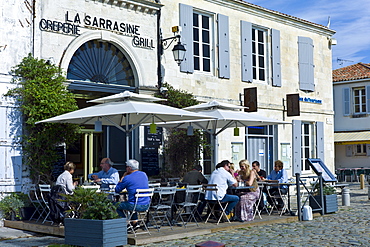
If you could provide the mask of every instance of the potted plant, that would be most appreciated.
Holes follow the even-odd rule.
[[[2,212],[5,219],[10,220],[19,220],[22,218],[21,215],[21,210],[24,206],[24,202],[21,197],[18,193],[12,193],[10,194],[5,196],[0,202],[0,209]]]
[[[324,214],[331,213],[338,211],[338,206],[336,190],[335,188],[329,185],[325,184],[323,184],[323,195],[324,201],[322,204],[321,200],[320,189],[319,184],[316,184],[314,189],[313,192],[314,192],[312,196],[310,196],[309,201],[309,205],[310,205],[312,209],[320,209],[322,206],[324,209]]]
[[[77,187],[72,195],[65,195],[65,201],[69,203],[70,209],[66,211],[67,218],[64,219],[65,231],[65,244],[71,245],[88,246],[118,246],[127,244],[127,231],[126,218],[120,218],[116,211],[116,207],[108,197],[107,193],[99,192],[95,189],[86,189],[79,187]]]

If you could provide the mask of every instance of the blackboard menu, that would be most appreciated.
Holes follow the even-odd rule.
[[[324,182],[337,182],[336,178],[335,177],[327,167],[321,160],[322,159],[307,159],[307,161],[315,173],[318,175],[318,173],[322,173],[322,178]]]
[[[147,126],[145,126],[144,137],[144,145],[147,146],[153,146],[157,147],[162,144],[163,127],[157,127],[157,131],[155,134],[151,134],[150,132],[150,128]]]
[[[65,154],[65,150],[64,146],[58,146],[56,149],[58,157],[58,159],[55,163],[53,167],[52,174],[54,182],[60,174],[64,172],[64,166],[66,162]]]
[[[158,152],[158,148],[156,147],[142,147],[141,152],[142,171],[143,171],[148,175],[146,176],[151,176],[158,175],[159,173],[159,167]]]

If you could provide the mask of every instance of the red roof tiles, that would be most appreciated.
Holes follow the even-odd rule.
[[[354,80],[370,78],[370,64],[362,63],[361,62],[359,63],[341,68],[334,70],[333,71],[332,78],[333,76],[333,82]]]

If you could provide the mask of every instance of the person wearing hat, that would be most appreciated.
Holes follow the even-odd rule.
[[[133,210],[136,201],[135,194],[137,189],[149,189],[148,182],[148,178],[145,172],[139,171],[139,161],[131,159],[126,162],[126,171],[118,184],[116,185],[115,190],[116,193],[121,193],[125,188],[127,191],[128,197],[127,201],[120,202],[117,208],[117,212],[121,217],[126,218],[126,216],[124,213],[125,210]],[[143,197],[138,199],[138,204],[136,208],[139,211],[144,211],[148,209],[150,204],[150,200],[149,197]],[[137,216],[133,214],[132,220],[136,220]]]

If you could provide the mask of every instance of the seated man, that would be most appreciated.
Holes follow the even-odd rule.
[[[209,184],[217,184],[218,192],[212,191],[207,191],[205,198],[207,200],[220,200],[220,202],[228,202],[228,206],[226,207],[225,212],[228,218],[230,218],[230,214],[232,210],[236,205],[239,201],[239,197],[235,195],[226,194],[228,187],[231,186],[237,187],[237,182],[235,178],[231,174],[229,171],[230,169],[230,163],[228,160],[224,160],[216,166],[216,170],[212,172]]]
[[[208,181],[204,176],[202,173],[202,167],[199,165],[195,165],[197,166],[194,166],[193,170],[186,173],[184,177],[182,182],[191,185],[196,185],[207,184],[208,182]]]
[[[111,184],[116,185],[119,181],[119,175],[118,171],[114,168],[112,167],[113,163],[109,158],[103,158],[101,161],[100,166],[102,170],[96,173],[89,174],[88,177],[91,181],[92,180],[97,183],[101,181],[101,188],[109,188],[110,183]]]
[[[253,161],[252,164],[252,168],[257,172],[258,176],[257,180],[262,180],[260,179],[265,178],[267,177],[266,175],[266,171],[261,169],[260,166],[260,165],[259,161]]]
[[[287,183],[288,181],[288,176],[287,172],[283,167],[283,162],[279,160],[276,160],[274,166],[274,170],[272,170],[271,174],[267,176],[267,179],[261,179],[264,181],[268,182]],[[274,187],[270,188],[268,194],[266,188],[264,188],[265,192],[269,195],[273,196],[278,194],[279,188],[281,194],[286,194],[287,192],[288,186],[286,185],[279,185],[279,187]],[[276,204],[278,208],[283,208],[284,204],[283,205],[283,201],[280,197],[275,203]],[[272,205],[273,205],[272,197],[268,196],[267,199],[271,206]]]
[[[148,182],[148,178],[145,172],[139,171],[139,162],[133,159],[126,162],[126,171],[121,180],[116,186],[115,191],[117,193],[119,193],[125,189],[127,190],[128,197],[127,201],[120,202],[117,208],[117,212],[121,217],[125,218],[124,210],[133,210],[136,200],[135,195],[137,189],[149,189]],[[138,199],[138,204],[136,208],[139,211],[144,211],[148,209],[150,204],[150,197],[142,197]],[[131,219],[136,220],[138,215],[133,215]],[[135,221],[133,225],[135,228]]]

